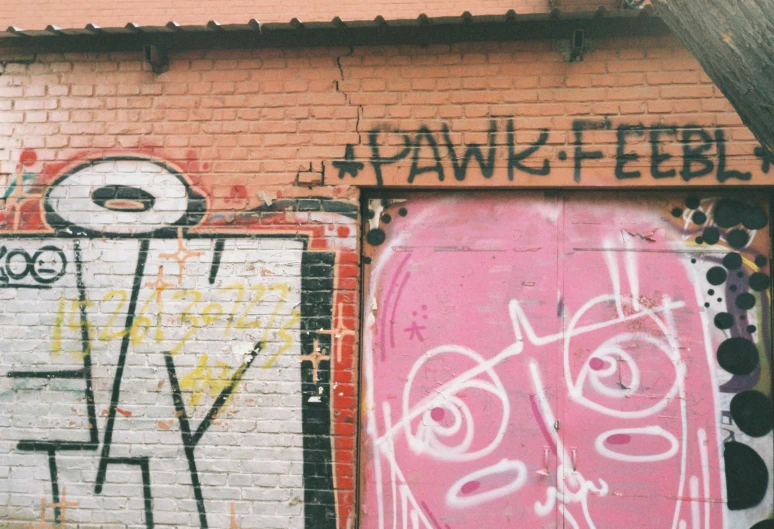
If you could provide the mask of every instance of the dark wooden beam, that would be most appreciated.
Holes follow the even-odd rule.
[[[708,75],[723,93],[758,140],[770,158],[774,161],[774,0],[653,0],[655,11],[697,59]]]

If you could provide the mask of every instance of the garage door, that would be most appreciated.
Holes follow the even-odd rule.
[[[679,194],[536,193],[388,194],[367,199],[362,386],[360,526],[364,529],[575,528],[771,529],[772,506],[772,451],[770,247],[768,198],[762,195]]]

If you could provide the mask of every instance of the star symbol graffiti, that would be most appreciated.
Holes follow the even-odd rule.
[[[356,161],[354,154],[354,146],[348,143],[345,148],[345,154],[343,160],[333,161],[332,164],[335,169],[338,169],[338,178],[343,179],[346,174],[350,174],[354,179],[364,167],[364,163]]]
[[[331,347],[336,340],[336,358],[337,362],[341,362],[342,356],[342,350],[343,338],[346,336],[355,336],[355,331],[346,327],[343,321],[343,303],[337,304],[338,320],[336,326],[332,329],[319,329],[316,334],[327,334],[331,336]]]
[[[59,511],[58,520],[59,523],[64,523],[66,520],[66,514],[69,507],[74,507],[78,506],[78,502],[67,502],[66,496],[67,488],[63,486],[62,495],[58,503],[48,504],[48,507],[51,507]]]
[[[156,303],[161,303],[161,295],[164,290],[175,285],[170,283],[166,283],[163,279],[163,266],[159,266],[157,275],[157,279],[153,282],[147,282],[143,285],[147,287],[152,287],[155,289],[156,297]]]
[[[183,275],[185,263],[189,258],[200,256],[205,254],[205,252],[197,252],[188,250],[185,246],[184,243],[182,228],[178,228],[177,247],[177,251],[173,253],[159,254],[159,258],[165,259],[169,259],[177,261],[179,267],[178,276],[178,286],[182,284]]]
[[[320,362],[326,360],[330,361],[330,355],[325,354],[321,353],[318,340],[314,338],[313,353],[308,355],[301,355],[300,360],[304,361],[308,361],[312,362],[313,368],[313,383],[318,383],[318,371]]]
[[[424,341],[421,331],[426,329],[426,327],[417,325],[416,321],[412,321],[412,325],[403,330],[410,333],[409,340],[413,340],[415,336],[417,337],[420,342]]]

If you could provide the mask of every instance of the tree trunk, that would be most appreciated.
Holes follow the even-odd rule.
[[[752,132],[761,144],[769,159],[774,160],[774,0],[652,0],[656,12],[697,59],[708,75],[724,94],[736,110],[744,123]]]

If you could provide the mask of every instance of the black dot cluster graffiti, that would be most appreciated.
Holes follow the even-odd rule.
[[[386,234],[381,224],[387,225],[393,221],[393,216],[385,211],[380,214],[379,217],[380,226],[368,230],[366,234],[366,241],[373,246],[378,246],[384,243],[386,239]],[[401,217],[405,217],[408,215],[408,211],[406,207],[400,207],[397,211],[397,215]],[[387,208],[395,202],[389,199],[381,199],[381,205],[383,208]],[[367,219],[371,220],[375,218],[377,214],[374,210],[368,209],[366,212]]]
[[[706,275],[707,282],[714,286],[722,285],[728,280],[730,271],[738,270],[736,274],[736,278],[743,278],[745,274],[741,269],[743,261],[741,255],[736,252],[730,252],[723,257],[722,266],[715,266],[709,269]],[[749,276],[747,282],[750,289],[756,292],[761,292],[769,288],[771,282],[769,276],[761,272],[755,272]],[[749,292],[741,292],[733,298],[734,307],[743,312],[750,310],[755,307],[757,300],[756,296]],[[730,329],[733,325],[733,316],[727,312],[721,312],[715,318],[715,325],[721,329]],[[755,261],[762,267],[768,260],[760,255]],[[729,285],[728,290],[734,294],[738,289],[738,285]],[[739,318],[743,320],[747,318],[745,314],[740,314]],[[707,292],[711,295],[715,292],[711,290]],[[723,299],[718,297],[719,302]]]
[[[733,270],[737,278],[744,278],[745,274],[741,269],[743,264],[742,256],[737,252],[730,252],[722,258],[722,266],[713,266],[707,272],[705,277],[708,283],[713,286],[720,286],[727,282]],[[749,292],[744,292],[734,295],[740,288],[735,284],[728,284],[729,301],[733,301],[733,307],[742,311],[738,319],[746,320],[745,312],[755,307],[757,299],[755,295]],[[761,292],[769,288],[771,283],[770,277],[762,272],[755,272],[747,279],[747,285],[752,291]],[[717,314],[714,319],[714,324],[720,329],[724,330],[732,328],[734,324],[734,316],[729,312],[725,311]],[[716,241],[715,235],[707,236],[707,232],[709,228],[705,228],[704,237],[697,237],[697,243]],[[768,261],[765,256],[756,256],[755,262],[758,267],[764,267]],[[752,324],[745,329],[751,333],[758,329]],[[715,289],[710,289],[706,292],[711,296],[715,294]],[[689,198],[685,205],[696,205]],[[711,303],[705,302],[704,307],[709,308]],[[722,297],[716,298],[719,303],[723,301]],[[743,232],[746,238],[748,232]],[[728,233],[727,240],[732,235]],[[693,258],[692,263],[697,262]],[[726,217],[730,215],[723,213]]]
[[[689,215],[692,222],[697,225],[705,225],[702,234],[696,237],[696,243],[714,245],[721,241],[721,229],[725,230],[725,241],[733,248],[744,248],[750,241],[750,231],[762,229],[768,224],[768,216],[764,209],[754,204],[748,204],[736,199],[719,199],[712,210],[712,218],[710,219],[707,212],[700,210],[701,201],[698,197],[690,196],[685,199],[685,207],[693,212]],[[671,214],[676,218],[682,217],[684,212],[681,208],[676,207],[671,210]]]
[[[761,229],[768,224],[768,218],[766,212],[761,208],[753,204],[744,203],[735,199],[721,199],[716,203],[715,210],[713,215],[715,224],[723,228],[730,228],[742,224],[746,229],[755,230]]]
[[[768,472],[765,464],[756,451],[743,443],[732,440],[725,444],[724,457],[726,464],[726,478],[729,509],[738,510],[750,508],[761,502],[768,487]],[[769,433],[774,426],[774,410],[770,398],[759,391],[747,390],[734,395],[730,405],[730,411],[733,421],[742,432],[752,437],[760,437]],[[752,374],[759,366],[758,350],[750,339],[739,336],[732,336],[721,343],[717,351],[717,361],[722,368],[733,375],[743,376]],[[739,253],[729,252],[722,260],[723,267],[714,266],[707,273],[707,281],[713,285],[722,285],[728,278],[728,272],[742,268],[743,260]],[[758,300],[751,292],[741,292],[734,300],[735,307],[744,312],[753,308]],[[751,290],[760,291],[769,287],[769,277],[757,271],[747,279]],[[734,325],[734,317],[728,312],[719,312],[714,319],[715,326],[723,330],[731,329]],[[758,329],[753,325],[749,325],[744,329],[751,334]],[[745,277],[740,269],[736,277]],[[739,319],[746,320],[746,314],[740,314]],[[765,259],[757,259],[758,263],[765,264]],[[760,279],[752,279],[759,273]]]
[[[715,327],[732,335],[717,347],[717,362],[724,370],[737,377],[755,376],[760,367],[758,349],[750,336],[759,329],[751,324],[737,328],[736,320],[747,321],[747,312],[756,307],[761,293],[770,288],[771,278],[762,271],[755,271],[749,275],[745,270],[745,260],[740,251],[748,245],[754,232],[767,226],[769,221],[766,211],[757,205],[730,198],[704,203],[697,196],[688,196],[684,203],[686,210],[676,207],[671,210],[672,217],[688,219],[703,230],[695,239],[697,244],[716,245],[723,239],[732,250],[725,254],[720,262],[707,270],[705,278],[710,287],[706,291],[709,296],[715,296],[718,303],[723,303],[720,289],[725,288],[726,305],[712,318]],[[762,502],[768,488],[768,470],[763,460],[753,448],[734,439],[733,433],[724,445],[724,453],[728,506],[732,510],[748,509]],[[751,437],[763,437],[774,429],[774,405],[768,395],[753,389],[744,389],[735,394],[729,406],[732,421],[741,432]],[[774,529],[774,520],[763,520],[754,525],[752,529]],[[754,257],[755,266],[760,270],[768,264],[768,259],[761,255]],[[711,299],[704,303],[705,309],[711,306]]]

